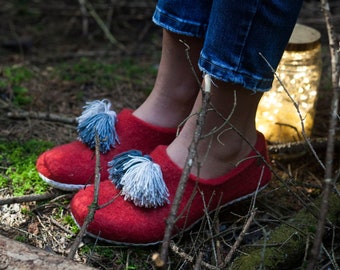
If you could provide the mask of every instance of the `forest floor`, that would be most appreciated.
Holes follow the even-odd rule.
[[[33,141],[35,155],[52,146],[70,142],[76,139],[74,118],[79,115],[86,101],[107,98],[112,102],[112,106],[118,113],[123,107],[137,108],[147,96],[153,86],[161,50],[161,30],[154,26],[151,20],[154,5],[154,1],[123,1],[110,5],[103,1],[97,1],[94,7],[99,17],[107,24],[117,44],[109,41],[91,13],[84,21],[78,1],[52,1],[48,3],[37,1],[8,1],[2,5],[0,29],[0,148],[0,175],[7,183],[0,186],[0,201],[16,194],[9,170],[14,171],[18,165],[6,156],[5,147],[18,147]],[[306,151],[297,155],[281,157],[271,154],[271,163],[280,179],[274,179],[266,190],[259,195],[256,202],[256,215],[239,249],[245,248],[260,239],[265,232],[287,222],[319,196],[322,191],[324,172],[310,152]],[[16,203],[0,206],[0,234],[66,257],[77,231],[69,215],[68,204],[72,194],[59,192],[56,198],[39,202]],[[193,265],[186,255],[194,257],[201,251],[205,262],[212,266],[226,256],[237,239],[248,216],[250,199],[223,210],[219,213],[214,231],[216,235],[215,244],[210,244],[211,232],[204,226],[197,226],[190,233],[174,239],[176,244],[184,253],[170,252],[172,269],[192,269]],[[145,248],[114,246],[85,237],[75,258],[78,262],[102,269],[153,269],[150,255],[159,250],[159,245]],[[318,29],[322,34],[323,72],[317,102],[312,138],[326,138],[332,95],[327,35],[322,13],[316,1],[306,1],[298,21]],[[333,264],[327,253],[323,253],[319,263],[320,268],[335,269],[340,257],[339,248],[339,227],[326,230],[325,249],[334,257]],[[305,253],[294,262],[294,267],[280,265],[280,269],[302,269]],[[325,144],[316,149],[318,156],[324,160]],[[333,14],[340,14],[340,5],[334,5]],[[334,157],[334,168],[339,168],[339,156]],[[24,194],[37,193],[37,189],[27,189]],[[41,183],[43,192],[52,190]],[[340,27],[340,17],[336,15],[336,26]],[[51,114],[59,116],[55,121],[50,119]],[[306,250],[312,244],[305,242]],[[216,252],[216,242],[220,243]],[[41,143],[41,149],[36,145]]]

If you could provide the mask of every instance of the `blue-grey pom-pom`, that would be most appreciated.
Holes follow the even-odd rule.
[[[132,157],[142,157],[143,155],[141,151],[135,150],[131,150],[117,155],[115,157],[112,161],[108,162],[108,164],[109,170],[108,168],[109,176],[110,180],[115,184],[118,189],[121,189],[122,187],[121,183],[121,179],[128,169],[128,167],[124,166],[124,164],[131,160]]]
[[[91,149],[95,148],[95,138],[97,134],[100,141],[100,150],[103,154],[110,150],[110,147],[114,147],[116,143],[119,143],[118,137],[115,129],[115,125],[117,121],[117,116],[114,111],[110,110],[111,104],[108,100],[105,99],[100,101],[98,100],[91,102],[87,102],[85,106],[81,116],[77,118],[78,124],[77,130],[80,140],[88,145]]]
[[[149,155],[142,156],[141,151],[131,150],[115,157],[109,164],[109,172],[110,178],[115,184],[117,188],[121,189],[124,199],[133,201],[135,205],[145,207],[157,207],[169,203],[169,192],[164,182],[161,169],[159,165],[153,162]]]

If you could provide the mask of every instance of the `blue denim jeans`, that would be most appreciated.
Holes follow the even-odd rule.
[[[297,19],[303,0],[159,0],[153,18],[154,22],[165,29],[178,34],[204,39],[204,44],[200,55],[199,66],[202,71],[219,80],[237,84],[255,92],[263,92],[270,89],[274,77],[270,67],[260,55],[261,53],[274,69],[277,67],[291,34]]]

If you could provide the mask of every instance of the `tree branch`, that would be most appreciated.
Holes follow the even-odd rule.
[[[68,256],[69,259],[73,259],[83,237],[86,233],[87,228],[91,221],[93,220],[95,212],[98,208],[98,196],[99,192],[100,176],[100,154],[99,149],[100,141],[98,136],[96,133],[95,144],[95,156],[96,160],[95,165],[95,172],[94,191],[94,195],[92,204],[89,207],[89,212],[75,240],[70,249]]]
[[[321,0],[321,6],[323,10],[325,20],[329,39],[329,46],[331,58],[332,74],[332,80],[333,96],[331,106],[331,114],[329,122],[328,139],[326,154],[326,166],[324,180],[324,186],[323,195],[320,208],[317,230],[313,245],[309,262],[306,270],[310,270],[314,269],[319,257],[323,237],[325,228],[325,223],[327,216],[329,205],[329,197],[334,184],[333,171],[334,149],[335,141],[336,127],[338,119],[338,109],[340,85],[339,76],[339,48],[336,44],[336,37],[328,0]]]
[[[176,216],[179,208],[180,202],[182,198],[189,175],[196,156],[196,152],[198,143],[201,138],[202,130],[203,128],[208,105],[210,100],[210,87],[211,79],[209,75],[205,75],[204,82],[205,82],[205,86],[202,92],[203,98],[202,104],[202,108],[198,114],[197,126],[195,131],[193,140],[189,148],[189,153],[187,158],[185,164],[183,171],[174,199],[171,209],[170,213],[167,220],[167,224],[161,248],[161,253],[160,255],[162,262],[161,264],[164,269],[166,268],[168,252],[174,225],[176,221]]]
[[[0,206],[3,205],[7,204],[22,203],[36,201],[40,201],[53,199],[59,196],[61,194],[57,192],[46,192],[48,193],[40,194],[36,194],[20,196],[13,197],[2,199],[0,199]]]

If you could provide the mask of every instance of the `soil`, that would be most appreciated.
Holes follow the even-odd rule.
[[[28,112],[53,113],[71,120],[80,114],[82,107],[86,101],[105,98],[110,99],[113,108],[118,112],[124,107],[137,108],[143,101],[152,87],[155,77],[155,73],[143,74],[143,80],[124,80],[113,83],[111,88],[96,84],[95,79],[90,77],[83,83],[54,76],[55,67],[63,63],[71,66],[84,57],[107,63],[121,63],[128,58],[144,68],[157,67],[161,50],[161,30],[152,24],[151,19],[155,3],[151,0],[137,1],[110,1],[96,1],[94,7],[99,17],[107,23],[107,17],[111,19],[109,30],[120,45],[112,44],[105,35],[98,23],[90,13],[84,20],[78,1],[16,1],[2,3],[0,30],[0,77],[3,76],[4,67],[23,66],[33,71],[33,78],[22,84],[29,90],[30,102],[19,106],[14,104],[13,88],[9,87],[0,89],[0,139],[25,141],[33,138],[52,142],[56,145],[72,141],[76,138],[75,125],[61,121],[52,121],[30,117],[12,118],[7,113]],[[29,219],[17,209],[20,205],[16,204],[4,206],[2,210],[10,221],[7,227],[1,226],[0,233],[10,238],[17,239],[23,231],[28,232],[30,236],[26,243],[63,255],[67,254],[73,234],[65,224],[61,225],[51,218],[58,207],[64,207],[67,213],[67,206],[59,201],[52,201],[38,207],[34,203],[23,206],[36,212],[36,218]],[[327,137],[331,94],[331,77],[326,29],[322,14],[315,1],[306,1],[298,21],[318,29],[322,34],[323,56],[323,74],[317,104],[313,138]],[[279,161],[272,157],[275,168],[283,178],[290,179],[287,175],[302,180],[294,182],[295,188],[309,198],[319,194],[323,173],[309,155],[297,159]],[[278,183],[273,183],[265,197],[262,210],[277,212],[280,216],[289,215],[302,208],[301,203]],[[101,269],[128,269],[117,262],[124,258],[124,263],[129,262],[129,258],[118,255],[108,263],[102,255],[94,254],[90,261],[88,256],[77,254],[76,260],[89,263]],[[333,13],[339,14],[340,5],[331,0]],[[133,249],[127,252],[136,261],[139,253]],[[337,15],[335,24],[337,33],[340,33],[340,19]],[[269,205],[274,201],[280,201],[280,205]],[[322,157],[324,150],[318,154]],[[2,196],[9,195],[3,191]],[[0,221],[5,222],[5,216]],[[145,269],[151,269],[149,264]],[[145,255],[146,260],[151,260]]]
[[[34,72],[34,78],[27,87],[33,99],[29,105],[19,108],[28,111],[57,113],[72,117],[79,115],[85,102],[96,99],[110,98],[114,109],[119,112],[122,107],[136,108],[145,98],[147,94],[146,89],[150,89],[154,75],[147,76],[142,85],[137,85],[132,81],[107,89],[95,84],[95,78],[89,77],[85,83],[81,84],[69,80],[57,79],[50,76],[54,66],[63,63],[71,66],[82,58],[88,56],[93,59],[107,63],[118,63],[127,58],[132,59],[142,66],[156,66],[161,48],[161,32],[151,22],[153,7],[152,1],[122,3],[113,5],[112,9],[113,15],[111,25],[112,34],[124,48],[120,49],[109,42],[98,25],[92,17],[88,17],[88,30],[84,31],[82,26],[83,22],[80,10],[77,2],[72,3],[55,1],[48,3],[22,4],[20,1],[4,5],[0,33],[2,46],[0,50],[0,60],[2,66],[26,66]],[[27,127],[27,121],[14,121],[6,117],[7,112],[18,108],[10,108],[13,97],[12,89],[2,89],[1,101],[1,107],[6,113],[1,113],[1,137],[26,139],[37,138],[50,140],[60,144],[74,139],[73,128],[68,127],[65,131],[64,125],[33,120]],[[99,2],[95,7],[100,17],[108,14],[106,2]]]

